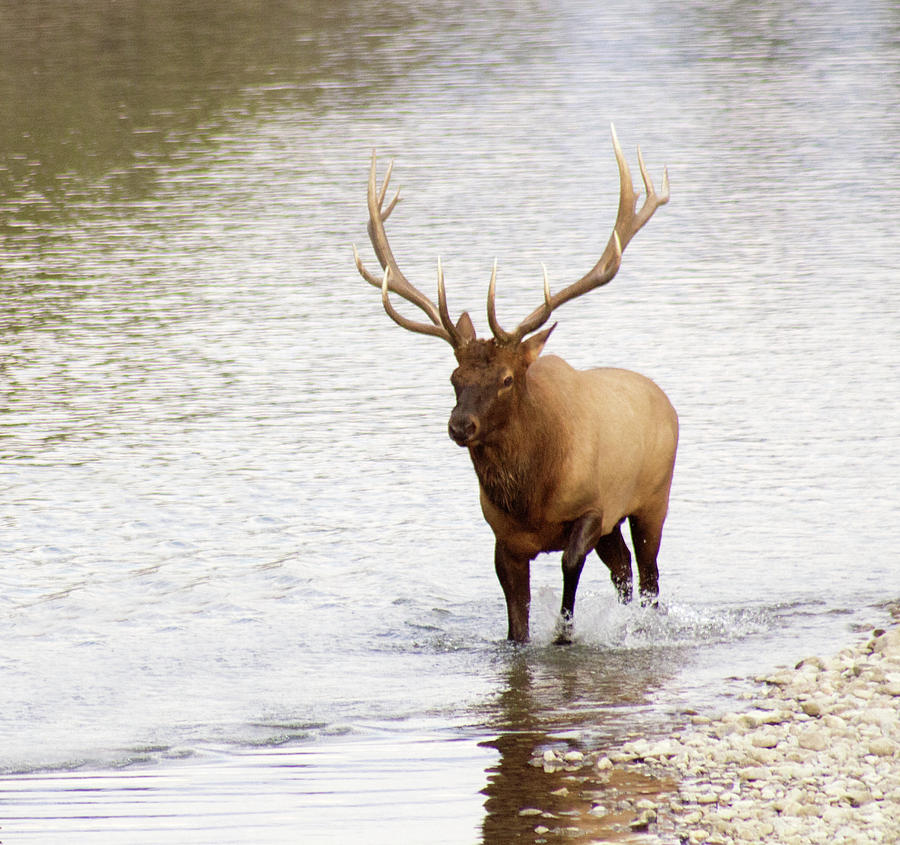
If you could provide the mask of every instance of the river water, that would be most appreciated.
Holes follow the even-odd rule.
[[[534,841],[517,810],[541,801],[547,782],[526,761],[546,747],[596,748],[669,730],[683,710],[733,706],[749,675],[847,644],[899,599],[900,351],[897,232],[900,227],[900,15],[891,0],[852,4],[626,2],[352,3],[131,0],[51,6],[0,1],[0,556],[0,825],[5,842],[482,842]],[[557,558],[534,563],[533,645],[518,650],[505,644],[505,611],[468,456],[446,437],[452,355],[445,343],[399,330],[353,267],[352,244],[374,265],[365,230],[365,183],[372,147],[395,162],[404,197],[388,228],[405,273],[430,293],[442,255],[453,312],[470,309],[481,332],[490,262],[497,256],[501,321],[514,324],[539,303],[543,261],[555,290],[592,267],[612,227],[618,187],[608,128],[612,120],[632,163],[639,142],[657,183],[668,164],[673,197],[630,246],[615,282],[562,309],[549,349],[578,366],[623,365],[655,378],[681,413],[682,438],[661,561],[662,612],[618,608],[604,566],[592,559],[582,579],[573,647],[550,645],[561,585]]]

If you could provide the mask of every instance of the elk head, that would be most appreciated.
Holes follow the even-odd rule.
[[[668,174],[664,175],[662,191],[657,195],[638,148],[638,160],[646,194],[643,205],[637,210],[638,193],[634,189],[628,166],[612,127],[612,138],[620,179],[619,206],[615,225],[600,259],[585,276],[552,295],[545,268],[544,273],[543,302],[510,333],[499,325],[495,312],[496,265],[495,261],[488,289],[487,314],[492,337],[478,340],[471,319],[465,311],[454,324],[448,311],[442,267],[439,259],[437,277],[438,300],[437,305],[410,283],[400,270],[386,236],[384,225],[400,198],[399,189],[388,205],[384,205],[393,164],[389,165],[381,189],[376,184],[376,157],[373,151],[368,183],[369,237],[384,274],[379,278],[365,268],[355,247],[354,252],[357,269],[366,281],[381,289],[383,306],[392,320],[407,330],[442,338],[453,347],[458,364],[451,378],[457,400],[448,425],[450,437],[461,446],[472,447],[488,443],[516,417],[515,410],[525,394],[525,372],[538,357],[555,325],[539,332],[555,309],[564,303],[611,281],[618,271],[625,247],[658,208],[669,200]],[[429,320],[425,322],[409,319],[395,310],[390,298],[393,292],[418,307]]]
[[[503,430],[510,419],[514,419],[524,392],[526,370],[539,355],[554,326],[516,344],[500,344],[493,340],[476,340],[456,349],[457,366],[450,379],[456,394],[457,403],[451,414],[448,429],[451,438],[460,446],[470,447],[486,443]]]

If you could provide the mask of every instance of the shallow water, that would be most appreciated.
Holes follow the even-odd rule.
[[[900,596],[897,552],[900,392],[897,267],[900,18],[890,2],[802,7],[651,3],[638,14],[617,3],[419,5],[182,3],[160,1],[46,11],[1,1],[0,104],[0,444],[2,589],[0,593],[0,826],[9,841],[186,842],[261,841],[501,841],[546,785],[526,760],[546,745],[593,747],[667,730],[681,709],[723,707],[749,673],[842,647]],[[388,228],[403,270],[430,292],[441,254],[453,310],[470,309],[480,330],[490,263],[497,255],[500,319],[512,324],[539,303],[542,260],[555,289],[591,267],[612,226],[618,185],[607,126],[613,119],[630,160],[639,141],[655,179],[668,164],[673,197],[629,248],[617,280],[562,310],[549,350],[577,364],[633,367],[659,381],[679,411],[683,432],[661,564],[663,614],[617,607],[602,565],[589,562],[579,594],[576,645],[566,650],[550,646],[561,587],[556,558],[533,565],[535,643],[524,650],[505,645],[505,613],[468,457],[446,437],[452,355],[443,343],[400,331],[353,268],[351,243],[374,265],[365,237],[365,182],[371,148],[394,158],[404,197]]]

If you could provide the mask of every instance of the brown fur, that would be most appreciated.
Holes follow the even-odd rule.
[[[540,511],[560,459],[558,438],[545,414],[535,407],[533,397],[520,387],[526,379],[527,363],[491,340],[472,343],[458,356],[461,362],[456,376],[465,371],[467,377],[486,384],[499,380],[498,370],[509,370],[514,379],[511,397],[500,419],[489,418],[481,431],[480,443],[470,447],[470,454],[482,491],[492,505],[508,515],[527,521]]]

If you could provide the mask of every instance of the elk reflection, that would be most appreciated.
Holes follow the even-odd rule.
[[[659,716],[653,711],[652,692],[673,674],[679,662],[675,650],[645,649],[603,651],[591,646],[578,645],[569,649],[547,648],[514,652],[504,667],[504,686],[490,706],[486,724],[497,731],[497,737],[483,744],[499,751],[498,763],[488,769],[483,834],[484,845],[502,845],[516,841],[534,841],[536,826],[567,829],[566,842],[594,841],[601,832],[599,818],[589,816],[591,797],[604,787],[594,768],[552,775],[530,762],[546,750],[602,750],[618,744],[639,722],[642,707],[647,713],[647,722],[658,722]]]

